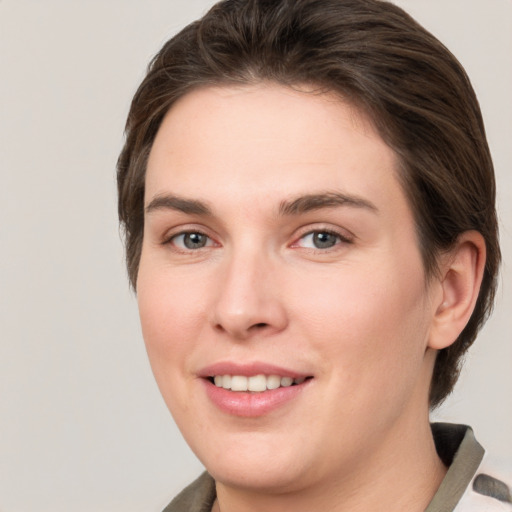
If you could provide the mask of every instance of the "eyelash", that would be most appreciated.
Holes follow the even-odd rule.
[[[168,237],[166,237],[162,243],[164,245],[171,245],[175,247],[177,251],[186,252],[191,252],[211,246],[215,244],[214,240],[208,235],[202,231],[197,229],[190,229],[192,230],[187,230],[176,233]],[[205,246],[194,248],[181,247],[177,246],[175,241],[180,237],[185,237],[188,235],[198,235],[202,237],[206,237],[207,241]]]
[[[178,232],[168,237],[161,243],[164,245],[172,245],[177,251],[184,252],[194,252],[204,248],[207,248],[215,245],[217,243],[208,235],[200,230],[195,229]],[[324,228],[320,228],[316,229],[312,229],[302,234],[292,243],[290,247],[300,247],[300,242],[310,236],[325,234],[336,237],[336,241],[333,245],[326,247],[301,247],[303,248],[311,251],[326,252],[330,250],[335,250],[336,246],[343,244],[352,244],[353,240],[337,231],[332,229]],[[185,237],[188,235],[198,235],[207,239],[205,245],[196,248],[186,247],[181,247],[176,244],[176,240],[180,237]]]
[[[304,247],[304,249],[321,252],[326,252],[330,250],[336,250],[336,246],[343,244],[352,244],[354,240],[342,234],[338,231],[332,229],[326,228],[318,228],[316,229],[311,229],[305,233],[301,234],[297,241],[292,244],[292,247],[300,246],[300,241],[303,241],[306,237],[321,234],[325,234],[333,236],[337,238],[337,241],[332,246],[323,248],[317,247]]]

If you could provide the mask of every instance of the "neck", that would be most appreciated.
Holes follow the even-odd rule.
[[[437,455],[427,417],[421,425],[413,425],[402,417],[400,423],[376,450],[374,446],[372,452],[342,473],[334,475],[308,487],[284,493],[269,492],[259,489],[236,488],[217,483],[217,501],[211,512],[252,512],[264,510],[268,512],[309,512],[313,510],[329,510],[333,512],[380,510],[419,512],[425,510],[439,486],[447,470]]]

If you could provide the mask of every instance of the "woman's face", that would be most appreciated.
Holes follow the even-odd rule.
[[[164,398],[186,440],[218,482],[261,489],[290,490],[346,475],[398,441],[405,432],[427,422],[428,392],[433,360],[427,345],[439,287],[426,284],[412,214],[398,180],[396,157],[360,112],[332,95],[320,95],[269,84],[240,87],[205,88],[188,94],[165,117],[150,154],[146,180],[144,240],[137,285],[142,329],[153,371]]]

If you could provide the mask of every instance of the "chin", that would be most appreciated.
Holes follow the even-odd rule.
[[[235,463],[217,463],[207,468],[208,471],[217,482],[229,487],[255,491],[255,492],[267,494],[275,494],[293,491],[300,486],[304,476],[301,471],[298,471],[290,465],[285,469],[273,467],[273,459],[262,462],[256,461],[239,460]]]
[[[206,445],[192,447],[198,457],[215,480],[220,483],[229,487],[249,489],[260,492],[272,494],[290,491],[302,486],[313,475],[308,475],[308,469],[315,466],[307,461],[311,459],[304,448],[307,442],[303,440],[297,440],[290,442],[293,436],[271,435],[264,433],[246,432],[226,435],[227,442],[218,442],[212,437]]]

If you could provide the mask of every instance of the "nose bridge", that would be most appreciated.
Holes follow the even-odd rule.
[[[233,246],[228,252],[224,262],[214,313],[213,321],[215,328],[229,334],[233,337],[242,339],[250,336],[256,332],[276,332],[282,329],[286,324],[286,315],[278,293],[277,272],[276,265],[269,251],[265,250],[263,244],[256,244],[251,239]]]

